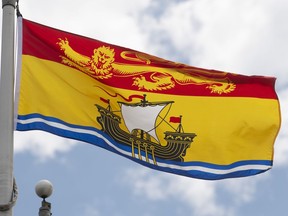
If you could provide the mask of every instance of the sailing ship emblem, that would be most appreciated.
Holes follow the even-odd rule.
[[[185,133],[180,119],[178,128],[171,131],[164,132],[164,139],[168,142],[164,145],[161,144],[157,135],[156,130],[161,124],[169,124],[165,119],[174,101],[149,102],[144,94],[142,101],[135,103],[130,103],[118,102],[120,108],[124,123],[129,132],[122,130],[120,126],[122,118],[113,111],[112,112],[109,100],[107,100],[108,104],[106,108],[99,105],[95,104],[100,115],[96,119],[101,126],[103,131],[120,144],[131,147],[131,156],[155,165],[157,165],[157,159],[171,160],[176,161],[184,161],[184,156],[186,155],[186,151],[191,145],[196,134],[194,133]],[[163,118],[158,114],[167,106],[170,106]],[[156,118],[160,118],[160,122],[156,123]]]

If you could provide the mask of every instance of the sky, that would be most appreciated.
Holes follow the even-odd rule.
[[[14,211],[14,215],[37,215],[42,200],[35,194],[35,184],[42,179],[47,179],[52,182],[54,189],[53,194],[46,200],[52,203],[52,215],[111,216],[153,216],[157,215],[192,216],[234,216],[251,215],[255,216],[286,215],[288,194],[288,117],[287,113],[288,89],[288,24],[288,1],[284,0],[141,0],[134,1],[128,0],[64,0],[58,1],[20,0],[20,9],[24,18],[60,29],[155,55],[167,59],[203,68],[220,70],[247,75],[261,75],[277,77],[276,90],[280,101],[282,116],[281,130],[275,143],[274,165],[271,170],[260,175],[245,178],[214,181],[199,180],[152,170],[100,148],[73,140],[69,140],[39,131],[27,132],[15,132],[14,143],[14,172],[19,191],[19,196]]]

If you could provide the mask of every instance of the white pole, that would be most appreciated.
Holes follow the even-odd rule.
[[[14,43],[15,21],[15,10],[16,0],[2,0],[3,15],[2,24],[2,39],[1,62],[0,85],[0,205],[3,206],[7,205],[11,200],[13,193],[13,138],[14,124],[13,119],[14,113]],[[13,216],[12,208],[8,209],[0,210],[0,216]]]

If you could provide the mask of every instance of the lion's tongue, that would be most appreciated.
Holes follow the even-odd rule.
[[[102,68],[102,64],[99,60],[96,65],[96,66],[98,69]]]

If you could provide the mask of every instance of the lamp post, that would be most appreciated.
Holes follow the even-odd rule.
[[[39,216],[50,216],[52,215],[51,210],[51,203],[47,202],[45,199],[51,195],[53,191],[53,187],[50,181],[46,180],[42,180],[38,182],[35,187],[35,191],[38,196],[43,199],[42,201],[42,205],[39,209]]]

